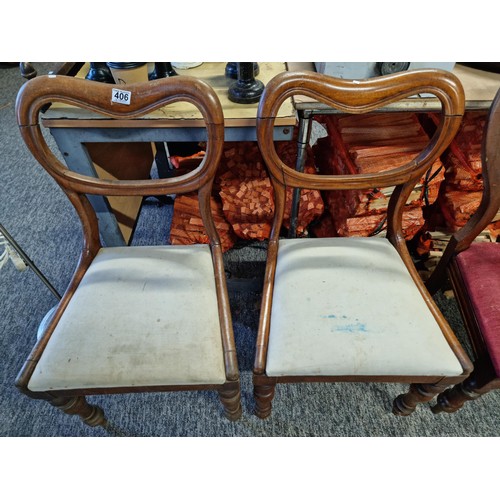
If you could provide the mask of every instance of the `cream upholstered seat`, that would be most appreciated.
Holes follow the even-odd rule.
[[[393,246],[384,238],[317,238],[309,239],[282,240],[279,247],[271,318],[270,337],[266,371],[269,376],[325,376],[364,375],[368,376],[429,375],[456,376],[462,374],[462,366],[444,338],[438,325]]]
[[[99,388],[174,385],[223,384],[225,380],[224,362],[211,255],[208,245],[196,245],[187,247],[132,247],[102,248],[94,259],[53,332],[27,387],[34,391],[48,391],[56,389]]]
[[[408,393],[399,396],[394,400],[393,413],[408,416],[418,403],[429,401],[446,387],[464,379],[471,370],[471,362],[426,289],[412,261],[402,230],[403,209],[418,182],[452,140],[459,126],[464,107],[463,90],[458,80],[450,73],[434,70],[421,70],[361,81],[349,81],[309,72],[285,73],[277,76],[267,84],[259,105],[257,125],[258,142],[274,188],[275,210],[268,251],[253,377],[256,415],[264,419],[271,414],[276,385],[280,383],[316,382],[402,382],[411,384]],[[441,121],[431,140],[411,161],[391,169],[384,165],[370,167],[369,173],[347,173],[339,175],[314,175],[303,172],[283,162],[274,145],[273,132],[275,117],[283,101],[295,95],[304,95],[346,113],[368,112],[423,91],[435,94],[442,103]],[[291,240],[280,238],[285,211],[287,189],[346,190],[371,190],[392,187],[387,214],[387,232],[385,237],[316,238]]]
[[[217,390],[227,419],[236,420],[241,414],[239,373],[220,241],[210,208],[213,179],[221,157],[224,138],[224,120],[218,96],[209,85],[195,78],[179,77],[115,87],[130,92],[130,98],[125,104],[112,102],[112,85],[69,77],[51,75],[34,78],[25,84],[18,95],[16,110],[22,136],[35,157],[65,192],[80,217],[84,236],[82,251],[71,282],[56,309],[48,315],[35,345],[17,378],[16,384],[27,396],[45,400],[69,414],[79,415],[88,425],[108,425],[102,408],[87,403],[86,395],[150,391]],[[199,166],[177,177],[130,180],[131,172],[126,173],[127,179],[89,177],[72,171],[51,152],[40,129],[39,114],[45,105],[60,102],[100,113],[110,120],[127,117],[120,125],[133,125],[135,119],[149,112],[181,100],[198,107],[206,128],[206,152]],[[196,193],[208,243],[182,246],[154,246],[102,247],[99,232],[99,217],[87,196],[132,197],[162,196],[182,193]]]

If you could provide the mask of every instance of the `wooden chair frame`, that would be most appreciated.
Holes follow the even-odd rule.
[[[152,391],[217,390],[228,420],[237,420],[241,414],[239,373],[220,241],[210,210],[210,198],[213,180],[223,150],[224,136],[224,119],[219,99],[213,89],[203,81],[185,76],[114,87],[132,92],[130,105],[111,102],[112,85],[64,76],[39,76],[24,84],[18,95],[16,106],[17,119],[22,136],[32,154],[61,187],[75,208],[83,226],[83,245],[79,261],[71,281],[42,337],[38,340],[17,378],[16,385],[24,393],[33,398],[44,399],[69,414],[77,414],[89,425],[107,425],[102,409],[87,402],[85,396],[91,394],[101,394]],[[101,247],[97,216],[86,195],[121,196],[137,195],[144,196],[157,196],[193,192],[198,192],[200,211],[209,240],[213,264],[226,377],[226,381],[221,385],[203,385],[105,388],[101,389],[64,390],[36,393],[28,390],[28,382],[55,328],[88,268]],[[207,148],[205,157],[197,169],[178,177],[141,180],[108,180],[82,175],[70,170],[58,160],[45,141],[39,123],[40,110],[50,103],[59,102],[97,112],[111,118],[135,118],[177,101],[190,102],[201,112],[207,129]]]
[[[434,294],[444,285],[446,276],[448,276],[457,300],[459,307],[475,356],[473,372],[463,382],[454,386],[438,396],[437,404],[431,409],[435,413],[446,412],[451,413],[461,408],[466,401],[475,399],[492,390],[500,388],[500,381],[494,369],[479,326],[475,311],[471,304],[461,272],[456,260],[457,255],[468,249],[473,242],[494,218],[500,209],[500,88],[491,105],[483,137],[481,157],[482,165],[483,192],[480,204],[477,210],[462,228],[452,235],[436,268],[429,278],[426,284],[430,292]]]
[[[408,393],[397,397],[393,406],[393,413],[400,415],[410,415],[418,403],[429,401],[446,387],[463,380],[472,369],[471,362],[445,319],[431,298],[414,265],[402,233],[402,210],[417,181],[446,148],[456,134],[464,112],[464,96],[463,89],[458,79],[448,72],[437,70],[418,70],[372,79],[359,81],[343,80],[311,72],[292,72],[280,74],[267,84],[258,109],[257,132],[260,149],[268,168],[274,190],[275,202],[275,213],[269,242],[253,376],[256,415],[261,418],[269,417],[272,409],[276,383],[316,382],[389,382],[412,383]],[[463,368],[463,374],[457,377],[427,376],[289,376],[271,377],[266,374],[266,362],[270,331],[270,320],[280,235],[284,213],[286,187],[324,190],[334,190],[361,189],[396,185],[388,207],[387,238],[396,249],[449,344]],[[383,106],[420,93],[433,93],[442,103],[441,120],[436,132],[425,149],[412,161],[405,165],[389,171],[373,174],[341,175],[313,175],[299,172],[282,162],[277,153],[273,141],[273,128],[276,115],[283,101],[295,95],[304,95],[344,112],[360,114],[373,111]]]

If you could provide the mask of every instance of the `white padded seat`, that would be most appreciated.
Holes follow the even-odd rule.
[[[95,258],[54,331],[29,382],[28,388],[33,391],[61,389],[175,385],[222,384],[226,380],[211,252],[208,245],[187,246],[135,247],[102,248]]]
[[[267,376],[342,376],[441,375],[446,376],[461,375],[464,371],[443,335],[395,248],[384,238],[361,238],[280,239],[272,306],[271,327],[266,370]]]

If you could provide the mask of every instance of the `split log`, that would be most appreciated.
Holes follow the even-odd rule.
[[[240,142],[225,150],[221,167],[216,183],[219,187],[219,194],[222,201],[222,208],[225,218],[231,225],[236,235],[243,239],[252,239],[263,240],[269,237],[274,209],[271,184],[264,167],[258,146],[252,142]]]
[[[381,113],[369,115],[330,116],[320,118],[328,132],[328,137],[319,139],[315,148],[316,163],[321,174],[334,175],[381,172],[399,167],[413,160],[429,142],[429,137],[414,113]],[[367,236],[378,232],[385,219],[389,200],[394,187],[366,190],[329,191],[324,193],[325,204],[332,218],[332,223],[323,222],[328,218],[323,217],[320,224],[314,226],[315,234],[324,236],[335,227],[332,235],[347,236],[360,235]],[[432,205],[437,199],[441,183],[444,179],[444,168],[439,158],[416,185],[407,202],[408,207],[403,218],[403,231],[406,239],[411,239],[423,227],[424,221],[422,207]]]
[[[450,145],[444,159],[445,165],[445,184],[450,190],[467,191],[478,191],[482,190],[482,165],[481,156],[482,138],[487,116],[483,111],[476,113],[466,113],[456,136]],[[434,121],[436,121],[436,116],[432,115]]]
[[[174,203],[174,210],[170,232],[170,244],[175,245],[204,244],[208,244],[209,240],[202,220],[199,208],[198,199],[196,194],[185,194],[176,196]],[[221,205],[216,199],[212,198],[210,203],[215,225],[220,237],[222,251],[224,252],[233,247],[237,239],[230,225],[224,217]]]
[[[242,239],[254,239],[261,240],[269,238],[274,211],[273,189],[262,157],[255,142],[240,142],[228,146],[224,153],[215,183],[219,188],[219,194],[223,204],[222,207],[226,218],[231,224],[235,233]],[[297,225],[297,235],[306,234],[308,225],[323,213],[324,203],[319,192],[314,190],[302,190],[299,207]],[[291,167],[295,168],[297,152],[297,145],[296,140],[277,143],[277,152],[281,159]],[[285,227],[289,227],[291,209],[292,191],[290,188],[287,192],[284,220]],[[305,169],[309,173],[316,173],[312,152],[308,150]]]
[[[306,189],[300,190],[300,197],[298,209],[296,231],[296,235],[306,235],[308,226],[322,215],[324,211],[324,202],[320,192],[316,190]],[[278,155],[283,162],[291,168],[295,168],[297,160],[297,145],[296,138],[293,140],[276,143],[276,150]],[[310,174],[317,174],[314,156],[312,148],[308,146],[305,151],[305,158],[303,172]],[[284,218],[283,223],[286,228],[290,227],[291,222],[290,218],[292,210],[293,188],[287,188]]]
[[[484,129],[487,119],[487,112],[466,112],[463,118],[459,131],[443,157],[443,162],[445,166],[445,176],[438,198],[439,211],[429,219],[425,234],[425,242],[429,255],[433,253],[440,255],[448,242],[451,235],[465,225],[479,205],[483,189],[481,152]],[[477,237],[476,241],[496,241],[499,235],[500,221],[500,211],[494,218],[491,224]],[[435,115],[430,115],[433,121],[437,123]]]
[[[443,216],[444,228],[450,231],[456,231],[466,223],[478,207],[482,194],[483,189],[481,151],[483,133],[487,118],[487,112],[474,112],[465,114],[458,133],[450,145],[444,159],[445,169],[445,178],[439,198],[439,206]]]

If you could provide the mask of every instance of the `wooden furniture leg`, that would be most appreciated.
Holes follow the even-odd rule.
[[[428,384],[414,383],[416,384],[411,384],[408,393],[399,395],[394,401],[393,406],[393,414],[401,416],[408,416],[416,409],[417,404],[427,402],[433,399],[438,394],[444,391],[447,385],[440,383],[432,384]]]
[[[107,420],[102,409],[98,406],[89,404],[84,396],[76,396],[74,397],[57,397],[49,400],[50,404],[58,408],[69,415],[77,415],[88,425],[93,427],[98,426],[104,426],[107,424]]]
[[[241,417],[242,413],[241,399],[239,383],[237,387],[226,388],[218,390],[219,398],[224,408],[224,413],[226,418],[231,421],[236,421]]]
[[[450,413],[454,412],[461,408],[465,402],[478,398],[481,394],[475,392],[475,382],[472,376],[462,383],[458,384],[439,395],[435,406],[430,409],[435,414],[443,412]]]
[[[260,385],[256,383],[254,385],[254,396],[256,405],[255,409],[255,413],[258,418],[264,419],[270,416],[272,409],[272,401],[274,397],[276,384],[272,384]]]
[[[462,382],[448,389],[439,395],[437,399],[437,404],[431,409],[433,413],[437,414],[442,412],[451,413],[460,409],[466,401],[470,401],[476,399],[489,392],[500,387],[499,379],[496,377],[494,369],[489,361],[483,358],[479,358],[476,362],[476,367],[469,377]]]

